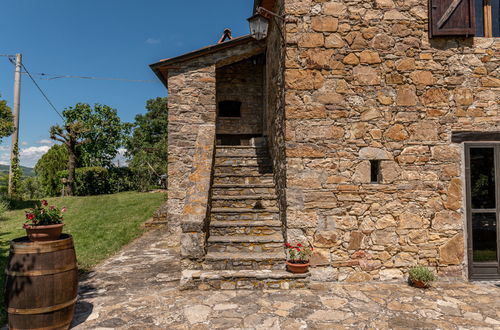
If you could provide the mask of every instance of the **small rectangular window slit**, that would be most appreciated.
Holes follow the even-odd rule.
[[[370,160],[371,178],[371,183],[380,183],[380,160]]]

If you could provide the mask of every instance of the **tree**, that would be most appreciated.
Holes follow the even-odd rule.
[[[13,132],[14,128],[13,117],[10,107],[8,107],[6,101],[4,100],[0,100],[0,143],[2,139],[2,138],[8,136],[10,136]]]
[[[19,198],[22,197],[20,193],[21,191],[21,180],[23,172],[20,166],[19,153],[18,143],[16,142],[13,147],[13,152],[14,156],[11,163],[12,169],[11,173],[12,173],[11,187],[10,196],[11,197]]]
[[[83,122],[88,129],[82,133],[82,139],[92,141],[92,143],[86,143],[82,144],[78,147],[82,166],[87,167],[112,167],[112,161],[118,153],[118,149],[122,146],[129,131],[130,124],[126,123],[122,123],[117,113],[117,110],[105,105],[96,104],[93,108],[89,105],[80,103],[73,108],[69,108],[63,112],[66,122]]]
[[[168,121],[167,98],[156,97],[158,98],[148,100],[146,105],[147,113],[136,115],[133,127],[133,134],[126,142],[127,151],[126,155],[129,160],[129,167],[134,170],[137,174],[143,189],[147,189],[148,185],[155,184],[161,175],[167,172]]]
[[[50,138],[65,144],[68,152],[68,177],[65,184],[67,193],[68,196],[73,196],[73,187],[77,158],[77,146],[90,142],[91,141],[86,139],[82,136],[88,129],[84,123],[77,121],[78,122],[66,123],[64,128],[57,125],[50,127]]]
[[[116,110],[104,105],[96,104],[93,109],[89,104],[79,103],[72,107],[67,108],[62,112],[65,122],[63,126],[55,125],[50,128],[50,138],[65,144],[68,151],[68,176],[66,184],[66,190],[68,195],[73,195],[73,187],[77,162],[81,162],[84,166],[112,166],[111,162],[118,152],[118,148],[122,145],[128,130],[129,125],[121,122]]]
[[[69,159],[67,146],[63,145],[53,145],[38,161],[35,167],[35,171],[38,177],[43,190],[47,196],[54,196],[59,194],[60,181],[59,179],[58,172],[68,169],[68,161]],[[78,159],[78,152],[77,157]]]

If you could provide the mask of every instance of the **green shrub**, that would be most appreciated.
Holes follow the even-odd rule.
[[[136,184],[134,180],[134,174],[129,168],[112,168],[108,169],[103,167],[84,167],[82,168],[77,168],[75,172],[74,193],[77,196],[86,196],[93,195],[110,194],[125,191],[136,190]],[[58,172],[59,181],[60,183],[62,178],[67,178],[68,174],[67,170]],[[59,189],[62,190],[62,183],[59,184]]]
[[[28,200],[39,199],[45,197],[45,191],[40,181],[39,177],[27,177],[22,180],[20,191],[20,195],[23,199]]]
[[[138,186],[136,178],[134,171],[127,167],[114,167],[109,169],[108,170],[108,177],[110,188],[112,193],[116,193],[124,191],[128,191],[137,190]]]
[[[0,197],[0,218],[1,220],[4,216],[4,214],[9,208],[9,203],[5,200]]]
[[[431,270],[424,266],[414,266],[416,267],[412,267],[409,271],[409,281],[413,282],[414,281],[420,281],[424,283],[427,286],[431,285],[437,278]]]

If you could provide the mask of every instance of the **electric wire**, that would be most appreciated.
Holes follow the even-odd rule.
[[[64,118],[59,112],[54,105],[47,96],[35,80],[30,73],[24,64],[21,64],[23,68],[30,78],[35,85],[55,112],[59,115],[59,116],[64,122]]]
[[[64,120],[63,116],[59,112],[51,101],[32,76],[35,75],[44,77],[46,76],[52,78],[38,78],[40,79],[49,80],[53,80],[63,78],[85,79],[94,80],[122,81],[131,82],[138,82],[157,83],[153,80],[139,80],[120,78],[99,77],[87,76],[64,75],[60,75],[43,73],[30,73],[24,64],[21,64],[24,70],[23,74],[27,74],[32,81],[48,103],[57,114]],[[13,59],[15,55],[0,54],[1,57],[7,57],[10,62],[14,65],[17,65]]]
[[[51,80],[63,78],[85,79],[100,80],[122,81],[131,82],[140,82],[155,83],[158,81],[150,80],[143,80],[131,79],[121,78],[99,77],[87,76],[65,75],[52,74],[42,73],[32,73],[32,75],[36,75],[44,77],[46,76],[51,78],[39,78],[42,79],[47,80]]]

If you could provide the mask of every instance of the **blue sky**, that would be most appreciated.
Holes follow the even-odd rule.
[[[154,82],[133,82],[72,79],[60,79],[46,80],[34,77],[59,111],[78,102],[106,104],[117,109],[123,121],[133,121],[135,115],[145,111],[144,106],[147,99],[167,95],[167,91],[147,66],[161,59],[176,56],[217,42],[225,27],[231,28],[235,37],[249,33],[246,19],[251,15],[253,0],[180,0],[17,0],[13,1],[1,0],[2,17],[0,24],[0,54],[23,53],[23,62],[31,73],[40,73],[150,80]],[[33,166],[50,145],[48,131],[51,125],[62,121],[50,107],[27,76],[22,75],[20,134],[21,165]],[[14,67],[5,57],[0,57],[0,95],[12,106]],[[8,164],[11,138],[4,138],[0,148],[0,164]]]

